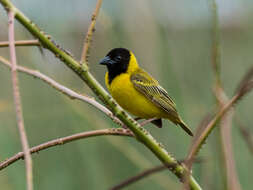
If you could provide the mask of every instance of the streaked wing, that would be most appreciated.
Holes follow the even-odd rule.
[[[134,86],[137,90],[143,94],[155,104],[163,109],[163,110],[176,117],[178,117],[178,116],[176,109],[176,105],[175,104],[166,91],[160,86],[158,82],[154,79],[146,72],[142,70],[139,70],[139,71],[131,75],[131,78],[130,78]]]

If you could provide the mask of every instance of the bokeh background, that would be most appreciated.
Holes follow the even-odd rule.
[[[90,70],[98,80],[104,85],[104,79],[105,68],[98,65],[98,61],[111,49],[117,47],[127,47],[135,53],[141,66],[159,80],[162,85],[176,101],[180,113],[189,126],[194,130],[207,113],[214,110],[216,102],[212,91],[214,79],[211,63],[212,23],[209,4],[207,0],[181,0],[177,1],[169,0],[137,0],[120,1],[116,0],[104,0],[97,22],[90,57]],[[156,157],[142,145],[132,139],[124,137],[111,137],[107,136],[80,140],[62,146],[54,147],[33,155],[35,189],[41,190],[48,189],[62,190],[73,189],[87,189],[92,190],[107,189],[123,180],[144,170],[160,164]],[[76,100],[72,100],[38,80],[20,73],[19,76],[25,125],[31,147],[55,138],[65,136],[79,132],[111,127],[117,127],[106,116],[87,104]],[[253,2],[249,0],[218,0],[218,7],[221,32],[221,75],[226,93],[231,97],[239,81],[246,71],[252,66],[253,32]],[[77,59],[80,58],[83,40],[89,24],[92,12],[96,4],[96,0],[77,0],[73,1],[61,0],[18,0],[13,0],[14,4],[64,48],[72,52]],[[42,54],[37,47],[17,47],[18,64],[38,70],[70,88],[84,94],[93,95],[87,87],[77,76],[46,50]],[[10,71],[0,63],[0,162],[21,150],[20,141],[16,125],[13,101]],[[193,174],[204,189],[224,189],[223,173],[224,169],[222,162],[218,132],[217,127],[201,151],[200,155],[205,161],[194,166]],[[148,125],[148,129],[156,139],[163,143],[167,150],[178,159],[183,159],[187,153],[192,139],[170,122],[164,122],[164,126],[161,130]],[[238,126],[233,122],[232,137],[236,167],[242,189],[251,190],[253,186],[252,178],[253,158],[238,130]],[[149,190],[180,189],[181,184],[171,172],[164,171],[144,179],[126,188],[130,190],[141,189]],[[2,190],[14,190],[25,189],[25,175],[24,162],[20,160],[0,172],[0,185]],[[236,114],[252,133],[253,92],[236,105]],[[0,6],[0,41],[7,41],[7,17],[4,9]],[[16,21],[16,40],[34,38]],[[9,58],[8,48],[0,48],[0,55]]]

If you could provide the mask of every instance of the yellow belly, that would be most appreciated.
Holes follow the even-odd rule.
[[[130,75],[126,73],[118,76],[112,81],[111,85],[108,84],[107,75],[106,76],[106,84],[112,96],[122,108],[134,115],[143,118],[167,118],[168,116],[165,111],[158,107],[142,94],[136,90],[130,80]]]

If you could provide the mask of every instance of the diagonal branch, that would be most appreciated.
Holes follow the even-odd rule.
[[[22,110],[20,94],[19,89],[19,84],[17,73],[17,69],[16,56],[14,40],[14,19],[15,13],[11,10],[10,9],[8,13],[9,23],[9,44],[10,48],[11,66],[12,80],[13,90],[14,104],[15,102],[16,117],[18,128],[21,140],[22,147],[25,157],[26,172],[27,188],[28,190],[32,190],[33,188],[33,182],[32,165],[32,161],[31,156],[29,150],[29,146],[26,133],[25,130],[23,117]]]
[[[41,45],[38,40],[18,40],[20,41],[15,41],[15,46],[41,46]],[[9,46],[9,42],[7,41],[2,41],[4,42],[0,42],[0,48],[3,47],[7,47]]]
[[[73,141],[90,137],[103,136],[107,135],[122,136],[128,136],[133,137],[133,135],[131,131],[127,129],[117,128],[110,128],[108,129],[104,129],[91,131],[79,133],[72,135],[56,139],[52,140],[47,142],[31,148],[29,151],[32,155],[34,153],[38,153],[38,152],[58,145],[62,145]],[[0,170],[1,170],[5,168],[19,160],[24,158],[24,152],[20,152],[10,158],[2,162],[0,162]]]
[[[51,78],[43,74],[38,71],[26,68],[27,67],[17,66],[17,70],[24,73],[39,79],[50,85],[52,87],[61,92],[72,99],[76,99],[90,104],[101,111],[111,118],[114,122],[122,126],[124,126],[122,122],[116,117],[113,115],[111,111],[104,106],[98,102],[93,98],[85,95],[82,95],[66,87],[55,81]],[[11,67],[11,65],[9,61],[4,58],[0,56],[0,63],[1,61],[4,65],[9,67],[10,69]]]
[[[99,11],[100,8],[102,3],[102,0],[97,0],[96,8],[95,9],[92,15],[91,22],[84,40],[82,53],[80,62],[82,63],[84,62],[88,62],[88,56],[90,47],[92,40],[92,36],[95,30],[95,27],[96,21]]]
[[[145,171],[138,174],[125,180],[122,182],[116,185],[109,189],[112,190],[118,190],[122,189],[127,186],[131,185],[131,184],[136,182],[155,173],[162,171],[166,169],[168,169],[169,166],[161,165],[159,166],[158,166],[145,170]]]

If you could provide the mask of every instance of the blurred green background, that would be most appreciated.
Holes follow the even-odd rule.
[[[140,65],[152,74],[170,94],[175,99],[180,113],[186,122],[194,130],[205,114],[215,109],[215,99],[212,91],[214,79],[211,64],[212,22],[208,1],[196,0],[163,1],[139,0],[118,1],[114,0],[104,0],[96,26],[90,57],[90,66],[92,74],[104,85],[104,79],[105,68],[98,65],[98,61],[111,49],[117,47],[125,47],[131,49],[136,55]],[[92,190],[107,189],[123,180],[144,170],[160,164],[156,157],[142,145],[130,138],[108,136],[79,140],[63,146],[54,147],[33,155],[35,189],[41,190],[48,189],[62,190],[73,189],[87,189]],[[117,127],[106,116],[87,104],[70,99],[38,80],[20,73],[19,75],[24,118],[30,146],[34,146],[55,138],[65,136],[79,132],[111,127]],[[253,2],[249,0],[234,0],[228,1],[222,0],[218,2],[221,33],[221,55],[222,63],[221,70],[223,86],[230,98],[243,74],[252,66],[253,32]],[[12,0],[15,5],[64,48],[72,52],[75,58],[80,58],[83,40],[89,24],[92,12],[96,4],[95,0],[77,0],[73,1],[61,0],[26,0],[20,1]],[[13,101],[10,71],[0,63],[0,162],[22,150],[16,125]],[[18,64],[41,71],[64,85],[81,93],[93,95],[87,87],[77,76],[46,50],[41,54],[37,47],[17,47]],[[222,175],[224,168],[221,162],[221,157],[218,133],[216,128],[199,155],[206,161],[194,167],[193,174],[204,189],[224,189],[224,183]],[[147,127],[153,136],[165,145],[166,149],[178,159],[182,159],[186,156],[192,139],[170,122],[164,122],[165,126],[161,129]],[[242,189],[251,190],[253,186],[252,178],[253,158],[239,132],[237,124],[233,124],[232,137],[237,170]],[[149,190],[180,189],[181,185],[177,178],[168,171],[164,171],[140,181],[126,188],[130,190],[141,189]],[[23,161],[19,161],[0,172],[0,185],[2,190],[25,189],[25,170]],[[251,131],[252,122],[253,92],[236,105],[236,114]],[[1,6],[0,11],[0,41],[8,40],[7,17],[5,11]],[[16,21],[16,40],[34,38]],[[8,48],[0,48],[0,55],[9,58]]]

